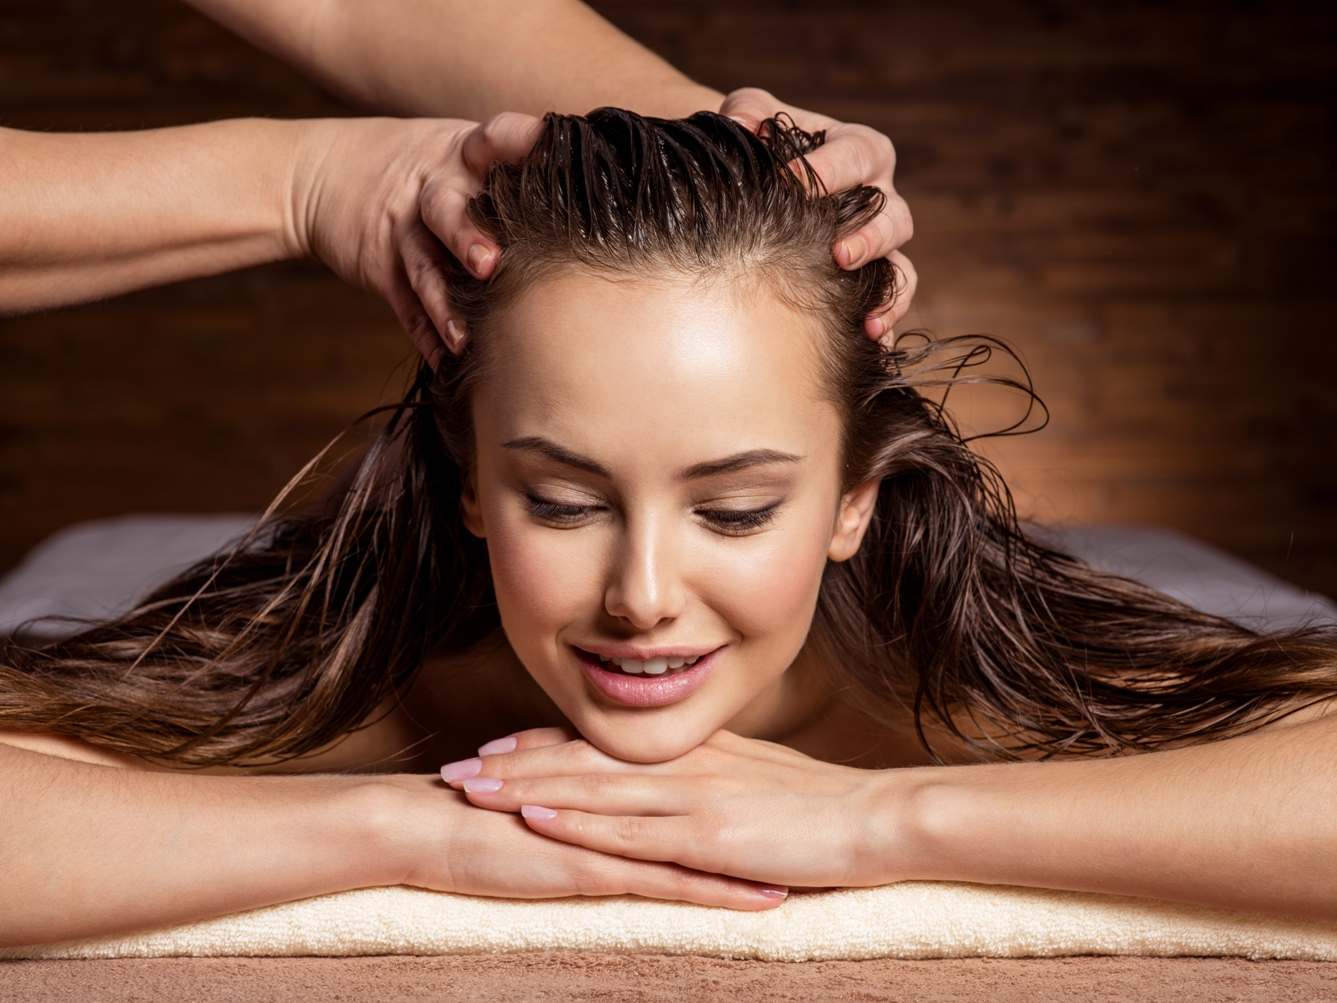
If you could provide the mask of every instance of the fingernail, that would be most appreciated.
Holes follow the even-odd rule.
[[[521,808],[521,813],[524,818],[529,819],[548,820],[556,817],[557,811],[549,808],[532,805],[523,805]]]
[[[517,744],[517,738],[513,736],[506,737],[490,741],[479,748],[477,753],[481,756],[505,754],[515,751]]]
[[[789,893],[789,889],[783,886],[769,885],[758,885],[757,889],[761,894],[772,898],[781,899],[786,899]]]
[[[482,777],[472,777],[464,781],[462,786],[466,792],[483,794],[494,793],[503,787],[503,781],[499,779]]]
[[[887,323],[883,318],[877,317],[871,317],[866,319],[865,324],[865,330],[869,338],[873,340],[880,340],[886,332],[888,328]]]
[[[471,271],[481,278],[486,278],[489,264],[492,258],[492,252],[487,246],[480,244],[471,245],[466,254],[467,263]]]
[[[441,767],[440,773],[443,779],[447,782],[457,781],[475,777],[481,772],[482,766],[481,758],[472,758],[447,764]]]
[[[867,253],[868,249],[867,243],[863,238],[856,235],[842,242],[846,254],[845,267],[855,267],[856,263],[860,262]]]
[[[446,328],[449,341],[448,346],[453,354],[457,354],[462,349],[465,338],[463,332],[453,319],[447,321]]]

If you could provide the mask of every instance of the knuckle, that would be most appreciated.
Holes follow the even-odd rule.
[[[582,775],[578,781],[582,794],[593,799],[602,799],[611,792],[614,778],[606,774],[592,773]]]
[[[647,819],[640,816],[620,816],[616,819],[613,829],[613,836],[618,843],[625,846],[635,845],[643,841],[647,833]]]

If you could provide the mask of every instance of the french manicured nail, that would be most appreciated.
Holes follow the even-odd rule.
[[[482,777],[473,777],[463,781],[463,789],[467,792],[485,794],[494,793],[503,787],[503,781],[499,779]]]
[[[475,777],[481,772],[482,766],[481,758],[472,758],[466,760],[454,762],[442,766],[440,772],[443,779],[447,782],[457,781]]]
[[[512,752],[517,748],[517,739],[514,735],[487,742],[478,749],[478,755],[483,756],[504,754]]]
[[[481,244],[471,245],[466,254],[467,262],[470,270],[480,277],[485,277],[492,258],[492,253],[489,248]]]
[[[842,242],[846,255],[846,259],[844,263],[846,267],[854,267],[867,253],[867,243],[862,237],[854,236]]]
[[[521,808],[521,813],[523,817],[529,819],[548,820],[556,817],[557,811],[549,808],[532,805],[523,805]]]
[[[781,899],[786,899],[789,893],[789,889],[785,887],[772,885],[758,885],[757,889],[761,894],[772,898]]]

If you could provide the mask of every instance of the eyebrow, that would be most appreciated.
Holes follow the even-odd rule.
[[[800,456],[769,449],[758,449],[743,452],[717,460],[695,464],[686,468],[677,475],[679,480],[695,480],[726,473],[732,473],[755,466],[785,463],[797,463],[801,461]],[[600,463],[571,451],[543,437],[532,436],[512,440],[502,444],[505,449],[536,452],[556,462],[608,479],[612,478],[611,472]]]

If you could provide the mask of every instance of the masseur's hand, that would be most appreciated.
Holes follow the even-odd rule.
[[[477,277],[486,279],[496,267],[497,246],[467,220],[465,204],[480,188],[493,161],[515,162],[529,150],[542,127],[541,119],[507,112],[482,124],[450,119],[359,119],[325,120],[310,123],[299,147],[293,179],[293,225],[297,251],[323,261],[345,280],[388,300],[403,327],[430,363],[444,347],[457,352],[464,334],[451,312],[443,262],[447,248]]]
[[[405,775],[380,778],[378,783],[391,786],[399,794],[385,816],[394,831],[387,842],[395,871],[380,880],[457,893],[512,898],[539,898],[633,894],[652,898],[684,901],[743,910],[766,910],[783,903],[788,890],[696,871],[672,864],[629,859],[538,836],[516,815],[480,811],[442,789],[439,778]]]
[[[455,783],[475,805],[501,812],[519,812],[533,830],[561,841],[634,859],[673,862],[690,868],[796,887],[868,886],[914,876],[905,849],[914,843],[908,832],[896,832],[895,794],[887,789],[888,774],[824,763],[782,746],[721,731],[682,757],[665,763],[642,765],[620,761],[555,729],[541,729],[516,735],[516,750],[445,767],[443,777],[478,771]],[[507,748],[511,740],[501,740],[482,749]]]
[[[826,131],[826,144],[805,157],[829,193],[866,185],[879,188],[886,194],[886,204],[876,219],[834,245],[833,254],[842,268],[854,269],[881,257],[889,258],[898,276],[893,301],[868,316],[864,327],[870,338],[881,339],[908,311],[918,280],[911,261],[897,250],[913,236],[913,224],[907,203],[896,192],[893,181],[896,159],[895,148],[886,136],[867,126],[843,123],[829,117],[784,104],[763,89],[745,88],[729,93],[719,111],[755,131],[764,120],[782,113],[788,115],[798,127],[809,132]]]

